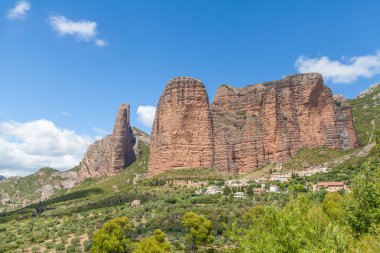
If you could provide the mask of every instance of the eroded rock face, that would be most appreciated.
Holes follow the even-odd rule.
[[[332,148],[347,149],[357,145],[357,140],[352,120],[351,110],[345,102],[337,103],[330,89],[323,84],[322,75],[315,73],[290,76],[278,81],[263,83],[240,88],[235,88],[225,85],[221,86],[216,92],[213,104],[208,106],[207,97],[203,84],[198,80],[189,78],[176,78],[169,82],[161,97],[157,110],[152,133],[151,155],[149,165],[149,175],[155,175],[171,168],[184,167],[211,167],[223,172],[248,172],[269,162],[282,162],[288,159],[301,148],[323,146]]]
[[[153,126],[150,151],[149,172],[149,176],[153,176],[171,168],[196,167],[212,167],[213,163],[213,148],[212,117],[210,111],[207,93],[202,82],[194,78],[182,77],[173,79],[169,82],[163,92],[159,101]]]
[[[214,148],[214,167],[221,171],[247,172],[268,162],[282,162],[288,159],[301,148],[323,146],[333,148],[348,149],[358,144],[352,121],[351,111],[347,104],[336,105],[331,90],[323,84],[323,80],[320,74],[313,73],[290,76],[278,81],[244,87],[239,89],[226,86],[220,87],[215,95],[212,110],[214,122],[213,130],[215,135]]]
[[[128,104],[124,104],[120,106],[114,126],[113,133],[94,143],[89,147],[81,163],[79,174],[80,179],[105,175],[111,175],[119,172],[136,160],[136,154],[134,148],[136,143],[136,139],[130,125],[130,108]]]

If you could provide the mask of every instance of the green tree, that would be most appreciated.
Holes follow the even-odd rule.
[[[105,223],[101,229],[94,233],[93,240],[93,245],[91,249],[91,253],[122,253],[131,252],[131,240],[129,239],[129,235],[131,228],[127,217],[120,217],[122,218],[117,218]]]
[[[231,188],[229,186],[225,186],[223,190],[223,195],[224,195],[226,199],[230,196],[232,196],[233,193]]]
[[[334,224],[323,211],[321,206],[313,202],[301,193],[297,198],[292,200],[284,208],[277,208],[273,206],[256,206],[250,209],[243,217],[243,224],[239,225],[235,223],[229,233],[230,238],[234,241],[238,252],[245,252],[249,253],[262,252],[337,252],[346,252],[350,245],[351,237],[346,228],[338,224]]]
[[[254,189],[253,185],[249,184],[251,185],[248,185],[247,189],[247,193],[249,196],[253,196],[254,194],[253,189]]]
[[[166,234],[162,231],[159,229],[155,229],[153,233],[153,236],[155,240],[156,240],[158,244],[164,251],[165,252],[171,252],[171,246],[169,242],[167,240]]]
[[[153,234],[153,236],[142,239],[137,245],[135,251],[134,249],[133,253],[167,253],[171,252],[171,246],[169,242],[167,241],[165,233],[158,229],[156,229]]]
[[[322,207],[324,212],[328,215],[331,220],[340,221],[338,222],[343,222],[344,218],[343,200],[343,196],[338,193],[334,192],[332,193],[328,193],[326,194],[322,203]]]
[[[373,231],[375,227],[380,221],[380,196],[379,173],[379,169],[374,170],[374,165],[368,160],[363,166],[364,171],[353,180],[352,189],[352,193],[350,194],[346,203],[346,217],[353,230],[355,231],[357,235]]]
[[[188,229],[188,233],[186,236],[186,243],[189,248],[194,253],[198,247],[207,245],[211,244],[214,240],[214,238],[211,234],[212,222],[203,215],[199,215],[192,211],[191,211],[184,214],[182,218],[183,222],[182,223],[183,226]]]

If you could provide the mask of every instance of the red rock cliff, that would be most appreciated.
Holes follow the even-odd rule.
[[[217,90],[212,106],[208,105],[206,91],[200,81],[188,78],[181,78],[173,79],[167,86],[159,102],[152,134],[151,156],[149,164],[149,175],[155,175],[171,168],[184,167],[211,167],[223,172],[248,172],[268,162],[282,162],[288,159],[301,148],[323,146],[333,148],[348,149],[358,144],[352,121],[351,109],[344,103],[337,103],[334,99],[331,90],[323,84],[323,80],[320,74],[312,73],[289,76],[281,80],[248,86],[243,88],[235,88],[224,85]]]

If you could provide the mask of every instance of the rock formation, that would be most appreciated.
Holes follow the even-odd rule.
[[[149,175],[154,175],[162,172],[170,168],[197,167],[212,167],[213,163],[213,145],[212,118],[209,105],[208,98],[205,88],[202,82],[196,79],[183,77],[172,79],[167,85],[161,96],[158,105],[152,131],[149,166]]]
[[[351,111],[347,103],[335,101],[331,90],[323,84],[323,80],[321,74],[311,73],[288,76],[282,80],[247,86],[242,88],[235,88],[225,85],[221,86],[217,91],[212,105],[208,104],[207,95],[203,84],[198,80],[190,78],[176,78],[169,82],[160,99],[157,110],[152,132],[151,154],[149,164],[149,175],[151,176],[172,168],[185,167],[211,167],[222,172],[248,172],[269,162],[282,162],[287,160],[301,148],[323,146],[340,149],[348,149],[357,145],[357,138],[353,125]]]
[[[79,177],[81,179],[103,175],[111,175],[121,171],[127,166],[136,160],[136,155],[139,153],[134,150],[136,139],[130,125],[130,108],[128,104],[124,104],[120,106],[114,126],[113,133],[94,143],[89,147],[80,165]]]

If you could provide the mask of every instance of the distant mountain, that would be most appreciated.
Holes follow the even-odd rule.
[[[77,166],[67,171],[63,172],[50,168],[42,168],[35,173],[24,177],[10,177],[5,180],[0,180],[0,212],[9,211],[21,208],[25,206],[47,200],[54,196],[62,194],[69,191],[75,186],[82,187],[81,180],[88,187],[97,184],[98,180],[86,179],[80,177],[80,166]],[[144,163],[139,158],[139,167],[135,163],[132,167],[138,167],[137,170],[142,170],[140,173],[144,174],[147,167],[147,158],[149,155],[149,146],[150,136],[144,132],[136,128],[131,129],[136,139],[134,149],[138,157],[144,152]],[[132,183],[137,180],[134,179],[135,174],[123,170],[114,178],[121,180],[120,185],[116,185],[120,188],[124,185],[128,185],[128,179]],[[104,175],[98,179],[100,180],[110,179],[113,174]],[[144,151],[139,145],[144,145]],[[140,166],[142,164],[145,166]]]
[[[77,173],[74,169],[64,172],[59,171],[51,168],[42,168],[36,172],[26,177],[11,177],[0,181],[0,207],[5,208],[6,211],[11,207],[13,210],[30,204],[39,202],[47,199],[60,190],[73,187],[78,181]]]

